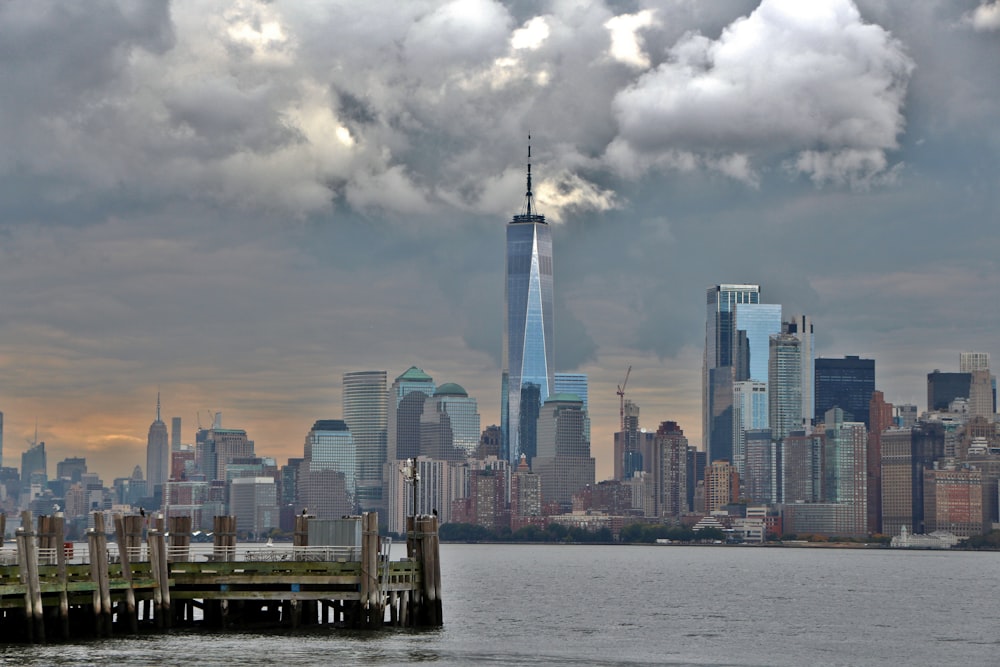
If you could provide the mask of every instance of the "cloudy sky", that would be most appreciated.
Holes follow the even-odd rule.
[[[538,206],[554,225],[557,367],[588,373],[598,478],[611,476],[611,435],[618,423],[616,387],[630,364],[629,394],[640,406],[643,426],[676,419],[694,443],[700,443],[700,383],[705,287],[718,282],[760,282],[765,301],[814,316],[819,355],[873,355],[887,400],[924,405],[926,372],[954,368],[963,349],[1000,353],[1000,265],[1000,5],[982,0],[762,0],[344,1],[33,2],[0,3],[0,408],[5,414],[4,464],[16,465],[37,424],[51,463],[80,454],[108,481],[145,462],[145,437],[160,389],[165,417],[182,416],[186,443],[211,411],[222,411],[225,426],[246,428],[261,454],[295,457],[313,420],[341,416],[340,376],[350,370],[387,369],[390,379],[417,364],[439,381],[459,382],[479,401],[484,426],[499,421],[504,225],[522,204],[527,136],[531,134]]]

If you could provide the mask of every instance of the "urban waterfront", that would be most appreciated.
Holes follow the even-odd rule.
[[[442,664],[721,665],[996,664],[1000,643],[995,626],[1000,606],[994,583],[1000,573],[1000,557],[996,553],[742,547],[442,544],[445,627],[428,631],[225,633],[186,632],[47,646],[5,646],[0,653],[0,664],[246,664],[346,664],[391,665],[419,662]]]

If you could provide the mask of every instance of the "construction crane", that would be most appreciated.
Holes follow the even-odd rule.
[[[617,394],[620,399],[620,417],[622,437],[624,438],[625,429],[624,410],[624,404],[625,388],[627,384],[631,370],[631,365],[629,365],[623,382],[617,386]]]

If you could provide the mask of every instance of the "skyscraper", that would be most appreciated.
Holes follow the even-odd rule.
[[[170,448],[169,437],[166,425],[161,419],[160,396],[158,392],[157,399],[156,418],[149,428],[147,443],[147,461],[146,474],[150,493],[158,486],[162,486],[167,480],[169,476],[169,464]]]
[[[541,477],[543,501],[559,503],[565,509],[571,507],[572,495],[586,485],[593,485],[595,481],[595,459],[591,457],[590,444],[585,438],[584,429],[586,414],[580,398],[571,394],[554,394],[547,399],[541,411],[538,426],[538,455],[529,463],[532,471]]]
[[[305,438],[303,463],[299,468],[298,479],[300,500],[316,518],[329,519],[354,513],[357,505],[355,498],[357,474],[356,461],[356,444],[345,420],[317,420]]]
[[[654,489],[654,500],[656,513],[663,519],[677,519],[688,510],[687,497],[687,453],[688,443],[683,431],[676,422],[666,421],[661,423],[655,434],[654,456],[651,464]]]
[[[182,421],[181,417],[172,417],[171,422],[171,452],[177,452],[181,450],[182,441]]]
[[[751,430],[767,429],[769,421],[768,407],[769,403],[768,385],[764,381],[747,380],[734,383],[733,420],[734,429],[733,438],[733,463],[741,477],[745,473],[746,450],[746,431]]]
[[[480,419],[476,399],[469,396],[463,387],[454,383],[444,383],[436,389],[432,397],[425,400],[420,422],[421,455],[435,459],[458,461],[474,456],[480,437]]]
[[[842,359],[832,358],[818,358],[815,362],[815,410],[814,417],[817,423],[825,420],[826,412],[835,407],[842,408],[845,422],[862,422],[869,428],[869,404],[872,394],[875,390],[875,359],[863,359],[856,356],[846,356]]]
[[[770,337],[769,406],[769,426],[773,439],[780,440],[793,430],[802,428],[803,415],[801,411],[803,406],[801,381],[802,377],[801,366],[803,354],[801,349],[802,341],[794,334],[778,334]]]
[[[735,309],[736,330],[746,332],[746,347],[749,357],[747,361],[748,377],[735,377],[736,382],[750,379],[766,383],[768,379],[769,337],[782,332],[781,306],[776,304],[748,303],[737,303]]]
[[[518,464],[523,447],[520,441],[521,429],[522,388],[529,383],[538,386],[539,404],[543,403],[554,389],[553,288],[553,268],[551,232],[543,216],[535,212],[531,182],[530,145],[525,203],[521,213],[512,217],[506,232],[505,297],[501,402],[502,452],[513,468]]]
[[[388,410],[387,373],[383,370],[347,372],[343,375],[342,414],[353,438],[353,444],[356,450],[356,500],[361,511],[384,511],[382,470],[387,458],[387,414]]]
[[[421,443],[420,430],[420,420],[423,412],[424,402],[435,392],[435,384],[433,378],[417,367],[412,366],[395,379],[391,389],[388,404],[388,428],[387,461],[403,460],[419,456]]]
[[[804,419],[812,420],[815,412],[814,401],[814,366],[815,362],[814,347],[814,327],[810,316],[804,315],[797,315],[789,318],[782,326],[782,333],[791,334],[800,340],[801,364],[801,393],[802,403],[801,414]]]
[[[738,284],[720,284],[707,289],[707,309],[705,347],[703,361],[703,444],[709,461],[723,460],[731,461],[733,446],[733,425],[732,420],[733,384],[737,379],[735,369],[735,351],[737,347],[736,304],[756,304],[760,302],[760,285]]]

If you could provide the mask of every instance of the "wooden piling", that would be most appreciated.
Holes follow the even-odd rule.
[[[129,538],[124,517],[120,514],[115,514],[114,520],[121,566],[122,576],[127,586],[125,590],[125,619],[119,619],[126,621],[121,625],[126,625],[132,634],[138,633],[138,619],[136,607],[135,592],[133,587],[132,558],[130,551]]]
[[[235,560],[236,536],[236,517],[230,516],[216,516],[213,521],[214,539],[214,560],[219,561],[227,562]]]
[[[64,516],[59,515],[53,518],[53,528],[55,537],[56,549],[57,572],[59,587],[59,606],[58,615],[61,635],[63,639],[68,639],[70,635],[68,591],[67,580],[67,557],[65,545],[65,520]]]

